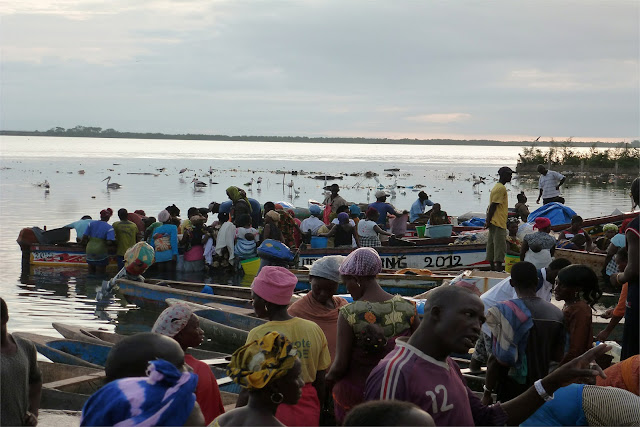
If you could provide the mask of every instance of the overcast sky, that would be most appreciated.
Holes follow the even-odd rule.
[[[384,1],[158,0],[0,0],[1,94],[0,129],[28,130],[85,125],[121,130],[244,135],[293,135],[525,140],[537,137],[562,139],[572,135],[577,140],[636,140],[639,132],[639,1],[454,1],[388,0]]]

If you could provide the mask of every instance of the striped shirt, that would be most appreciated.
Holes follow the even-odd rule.
[[[553,198],[559,196],[561,194],[557,187],[559,183],[565,176],[555,171],[548,170],[546,175],[540,175],[539,182],[539,188],[543,191],[542,195],[543,199]]]
[[[431,415],[436,425],[502,425],[506,423],[507,415],[498,403],[487,408],[466,385],[458,366],[450,357],[445,362],[436,360],[407,343],[406,338],[397,338],[395,349],[384,358],[371,373],[367,380],[365,390],[365,400],[399,400],[412,402]]]

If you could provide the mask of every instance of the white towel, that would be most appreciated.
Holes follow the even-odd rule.
[[[216,253],[221,256],[222,252],[222,249],[226,247],[229,253],[229,261],[232,261],[234,258],[234,251],[236,230],[236,226],[231,222],[225,222],[221,227],[219,231],[217,236],[216,247]]]

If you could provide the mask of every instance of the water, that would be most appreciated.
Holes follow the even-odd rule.
[[[50,323],[55,321],[100,327],[127,333],[149,328],[157,315],[135,309],[116,299],[108,307],[97,307],[95,302],[96,286],[100,286],[100,279],[89,277],[85,270],[56,268],[21,271],[21,251],[15,241],[21,228],[33,226],[60,227],[88,214],[97,219],[102,208],[144,209],[149,216],[174,203],[185,213],[190,206],[206,207],[211,201],[226,201],[225,189],[231,184],[246,188],[248,195],[260,201],[284,201],[306,207],[309,199],[322,201],[324,181],[312,179],[313,175],[361,174],[336,181],[341,187],[340,194],[351,202],[374,202],[375,181],[361,175],[367,171],[377,172],[382,185],[390,185],[395,181],[383,169],[398,168],[397,186],[425,185],[424,190],[452,216],[471,211],[485,211],[489,201],[489,193],[500,165],[515,168],[520,147],[434,146],[251,142],[238,142],[24,137],[3,136],[0,143],[0,213],[0,264],[3,274],[0,293],[9,305],[9,331],[28,331],[57,336]],[[630,183],[625,179],[597,179],[569,179],[563,188],[567,204],[584,217],[609,214],[616,208],[626,212],[630,207],[628,194]],[[523,189],[528,194],[530,210],[536,209],[537,177],[516,177],[508,186],[511,207],[516,203],[516,194]],[[417,197],[417,190],[399,188],[391,202],[399,209],[408,209]],[[473,190],[472,175],[487,176],[487,183]],[[108,190],[103,179],[109,176],[123,187],[117,190]],[[196,190],[190,182],[195,177],[207,183],[216,182],[201,190]],[[310,172],[306,175],[275,174],[277,170]],[[49,193],[36,185],[47,179],[51,186]],[[263,177],[262,185],[243,186],[257,177]],[[293,189],[283,184],[288,183],[293,179]],[[202,276],[188,278],[202,281]],[[209,177],[210,166],[215,172]],[[182,168],[190,169],[179,175]]]

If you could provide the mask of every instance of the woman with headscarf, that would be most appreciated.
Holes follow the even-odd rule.
[[[153,325],[151,332],[167,336],[178,342],[185,353],[184,358],[186,364],[190,366],[198,377],[198,383],[195,392],[197,401],[202,411],[207,425],[224,412],[224,408],[217,381],[208,365],[187,353],[187,349],[191,347],[198,347],[204,339],[204,331],[200,328],[198,318],[186,304],[179,303],[164,310]]]
[[[283,234],[279,228],[279,224],[281,216],[276,210],[270,210],[265,213],[265,224],[262,233],[261,238],[261,242],[267,239],[278,240],[276,241],[284,242]]]
[[[553,255],[555,251],[555,239],[549,234],[551,230],[551,223],[549,219],[544,217],[537,217],[534,223],[534,229],[539,231],[526,235],[523,239],[520,254],[520,260],[530,262],[535,265],[537,269],[545,268],[551,263]]]
[[[251,330],[247,339],[247,343],[257,340],[269,332],[276,331],[290,339],[294,344],[302,365],[302,377],[305,383],[302,389],[302,395],[297,404],[281,404],[277,409],[276,418],[287,426],[315,426],[319,425],[321,406],[320,402],[324,401],[324,383],[325,371],[331,363],[331,359],[326,338],[321,328],[316,324],[308,320],[291,316],[287,310],[297,282],[296,276],[285,268],[274,266],[264,266],[252,283],[252,295],[254,311],[258,317],[267,319],[270,321]],[[238,400],[238,407],[247,403],[246,395],[241,394]]]
[[[234,352],[227,369],[227,374],[238,384],[244,388],[248,404],[230,411],[216,418],[211,425],[215,427],[234,426],[285,426],[277,417],[278,408],[282,405],[296,405],[301,397],[301,390],[303,386],[302,375],[302,364],[297,355],[298,351],[286,336],[277,332],[271,332],[251,341]]]
[[[373,248],[359,248],[349,254],[339,269],[342,279],[355,301],[339,309],[336,356],[327,378],[328,383],[333,385],[333,395],[336,421],[341,425],[347,412],[362,401],[366,380],[372,370],[395,346],[396,338],[409,335],[418,327],[419,322],[415,304],[404,299],[398,295],[392,295],[383,290],[377,282],[376,275],[382,271],[382,265],[379,255]]]
[[[232,202],[232,206],[230,214],[232,220],[234,223],[236,218],[244,214],[248,214],[251,215],[252,211],[251,205],[248,199],[239,188],[234,186],[231,186],[226,189],[226,193],[229,198]]]
[[[92,221],[86,229],[80,243],[86,246],[85,250],[86,254],[86,261],[88,265],[90,273],[105,274],[107,265],[110,263],[109,249],[115,246],[115,232],[112,226],[108,222],[113,213],[111,207],[100,211],[100,221]]]
[[[331,360],[335,359],[337,323],[340,308],[347,304],[346,300],[335,295],[338,289],[338,285],[341,280],[339,268],[346,257],[338,255],[325,256],[315,261],[309,269],[309,276],[311,291],[290,306],[288,310],[290,315],[312,321],[322,328],[327,340]]]
[[[155,250],[155,254],[156,264],[159,271],[175,271],[178,254],[178,249],[177,226],[172,223],[173,220],[169,212],[165,209],[158,214],[158,221],[163,224],[154,229],[151,240],[151,245]]]
[[[594,252],[601,253],[607,253],[608,248],[611,243],[611,239],[618,233],[618,227],[614,224],[610,223],[603,226],[603,231],[604,235],[597,238],[595,244]]]
[[[183,233],[181,241],[181,245],[184,249],[184,260],[182,270],[188,272],[204,270],[204,245],[206,232],[205,227],[206,219],[196,209],[188,219],[184,221],[182,227]]]
[[[122,378],[108,383],[93,394],[86,402],[82,410],[81,426],[145,425],[164,426],[191,425],[203,425],[204,419],[194,394],[198,380],[196,375],[186,371],[165,360],[157,359],[149,362],[146,377],[134,377]]]

